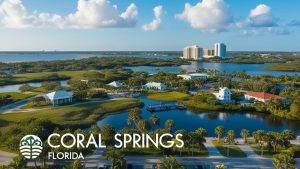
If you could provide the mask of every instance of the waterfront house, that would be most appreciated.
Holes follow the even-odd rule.
[[[193,74],[189,74],[177,75],[177,77],[179,77],[185,80],[198,79],[204,80],[208,78],[210,75],[209,75],[205,73],[191,73]]]
[[[247,92],[244,96],[246,101],[247,100],[254,100],[262,102],[265,102],[271,99],[278,99],[283,101],[286,102],[287,100],[283,97],[276,95],[264,92]]]
[[[64,104],[73,102],[73,92],[69,92],[62,90],[57,90],[59,91],[55,91],[44,95],[44,97],[47,103],[54,105]]]
[[[220,92],[212,93],[215,95],[217,99],[223,103],[230,103],[232,101],[231,98],[231,94],[232,94],[230,90],[231,89],[226,88],[228,87],[222,87],[224,88],[220,88],[219,91]]]
[[[167,88],[167,86],[165,84],[156,82],[148,82],[148,83],[143,86],[143,87],[147,89],[162,90],[166,90]]]
[[[118,88],[122,87],[122,83],[121,83],[118,81],[114,81],[108,84],[107,85],[117,88]]]

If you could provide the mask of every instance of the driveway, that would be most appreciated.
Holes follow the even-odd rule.
[[[12,160],[16,155],[17,157],[17,154],[6,152],[0,150],[0,165],[9,165]]]

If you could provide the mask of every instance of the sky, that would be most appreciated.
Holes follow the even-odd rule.
[[[43,50],[50,51],[140,51],[180,51],[186,46],[195,44],[205,48],[213,48],[214,43],[219,42],[225,43],[229,51],[300,51],[300,1],[295,0],[172,0],[59,0],[0,0],[0,51],[39,51]]]

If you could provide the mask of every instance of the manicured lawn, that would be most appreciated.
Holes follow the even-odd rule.
[[[247,155],[238,147],[234,145],[230,145],[229,144],[229,148],[227,147],[228,145],[224,145],[223,142],[224,141],[217,142],[219,141],[215,140],[213,142],[214,145],[223,156],[230,157],[247,157]],[[229,149],[229,154],[227,154],[228,150]]]
[[[87,126],[95,122],[99,119],[107,115],[118,112],[127,110],[134,107],[140,106],[141,104],[137,99],[127,98],[126,99],[114,100],[104,102],[100,103],[88,103],[83,105],[71,106],[61,108],[57,107],[50,108],[27,112],[26,111],[22,112],[15,113],[9,114],[0,114],[0,122],[3,121],[7,123],[13,122],[17,122],[22,120],[31,118],[46,119],[50,120],[55,123],[60,125],[67,126]]]
[[[300,156],[300,146],[298,145],[291,145],[290,147],[285,149],[285,148],[282,147],[278,148],[276,152],[272,150],[269,150],[265,147],[264,146],[261,150],[261,147],[257,146],[251,146],[251,148],[256,154],[267,158],[272,158],[274,154],[275,155],[280,153],[289,152],[293,153],[295,156],[295,158],[299,158]]]
[[[163,150],[155,147],[152,147],[148,148],[127,148],[122,150],[122,152],[124,155],[131,156],[157,156],[170,155],[175,156],[173,155],[180,156],[192,156],[192,148],[185,148],[179,149],[175,151],[171,151],[170,149],[166,149],[163,153]],[[201,146],[193,149],[193,156],[198,157],[208,157],[209,155],[209,154],[205,146]]]
[[[169,92],[156,92],[150,93],[147,97],[150,99],[164,101],[177,101],[185,98],[189,96],[189,95],[184,93],[173,91]]]

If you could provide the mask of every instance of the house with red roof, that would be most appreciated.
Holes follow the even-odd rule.
[[[286,100],[286,98],[276,95],[264,92],[248,92],[243,96],[245,96],[245,100],[254,100],[258,101],[265,102],[271,99],[278,99],[284,101]]]

